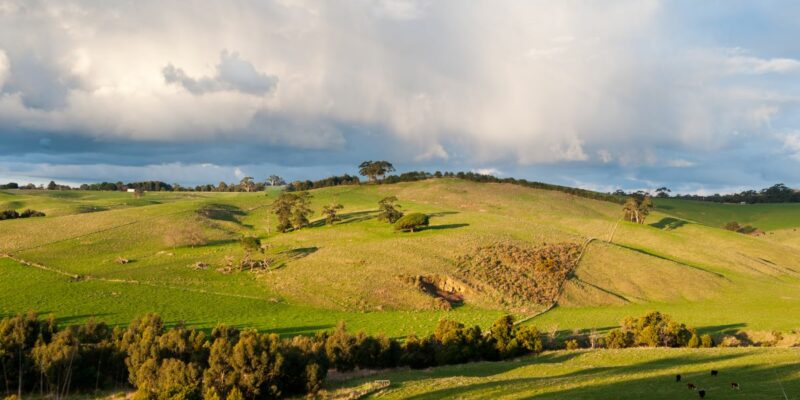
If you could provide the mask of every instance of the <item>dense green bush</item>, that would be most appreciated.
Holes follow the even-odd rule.
[[[420,213],[411,213],[402,217],[394,223],[394,229],[398,231],[408,231],[413,232],[421,228],[429,225],[429,218],[427,215]]]

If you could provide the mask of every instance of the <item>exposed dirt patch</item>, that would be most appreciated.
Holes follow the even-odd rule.
[[[433,274],[435,275],[401,275],[397,277],[407,284],[411,285],[434,299],[434,308],[438,309],[449,310],[464,303],[464,295],[467,290],[466,285],[450,277],[443,275]]]

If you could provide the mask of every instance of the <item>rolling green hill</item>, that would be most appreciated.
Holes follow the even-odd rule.
[[[582,259],[562,289],[555,308],[529,321],[547,329],[604,329],[615,325],[625,316],[657,309],[711,333],[729,330],[787,330],[797,328],[800,306],[800,240],[794,228],[800,224],[796,205],[732,206],[661,199],[645,226],[619,221],[620,205],[561,193],[506,184],[478,183],[452,179],[436,179],[412,183],[331,187],[312,191],[314,215],[311,227],[284,234],[277,233],[269,206],[278,193],[148,193],[140,200],[127,193],[100,192],[0,191],[0,208],[32,208],[46,212],[48,217],[0,221],[0,253],[11,256],[0,260],[0,314],[10,314],[33,309],[75,322],[94,316],[113,323],[124,323],[146,311],[158,311],[170,322],[182,321],[203,328],[222,322],[291,334],[329,328],[342,319],[353,328],[395,336],[430,332],[438,319],[445,317],[485,326],[501,314],[509,312],[525,319],[546,309],[547,304],[508,304],[459,269],[459,260],[490,243],[509,243],[528,248],[572,242],[584,249]],[[404,212],[424,212],[431,216],[431,227],[417,233],[399,233],[376,219],[377,202],[385,196],[397,196]],[[261,237],[273,269],[257,272],[217,272],[232,260],[237,261],[245,254],[238,241],[243,234]],[[442,311],[439,300],[409,282],[410,277],[424,278],[458,291],[464,302]],[[725,231],[717,226],[732,219],[768,230],[767,235],[756,237]],[[343,204],[342,221],[330,227],[322,223],[319,210],[334,201]],[[206,269],[192,268],[199,262],[209,265]],[[198,235],[202,243],[190,243]]]

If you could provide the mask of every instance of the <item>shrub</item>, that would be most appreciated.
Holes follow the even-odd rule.
[[[729,335],[725,335],[722,339],[719,344],[720,347],[738,347],[742,346],[742,342],[735,336]]]
[[[724,229],[731,231],[738,232],[741,227],[741,226],[738,222],[734,221],[730,221],[732,222],[728,222],[724,227]]]
[[[525,326],[517,329],[516,337],[518,344],[523,351],[531,353],[538,354],[542,352],[543,346],[540,333],[536,327],[532,326]]]
[[[240,239],[240,243],[246,252],[257,252],[261,251],[261,242],[258,237],[250,236],[244,236]]]
[[[604,340],[607,348],[614,349],[618,349],[630,347],[633,342],[631,333],[624,332],[619,329],[612,329],[608,334]]]
[[[407,231],[414,232],[422,227],[429,226],[429,218],[427,215],[420,213],[412,213],[404,216],[395,222],[394,229],[398,231]]]
[[[687,345],[687,347],[692,348],[697,348],[701,346],[701,341],[697,334],[693,332],[691,337]]]
[[[580,346],[577,340],[573,339],[569,339],[571,340],[567,340],[565,344],[566,348],[566,350],[576,350],[580,348]]]
[[[714,347],[715,344],[713,339],[710,334],[705,334],[701,336],[701,347],[705,348],[709,348]]]

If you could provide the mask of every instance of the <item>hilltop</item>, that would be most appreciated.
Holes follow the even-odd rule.
[[[356,329],[399,335],[429,332],[441,316],[484,325],[507,311],[521,318],[536,316],[531,322],[548,329],[603,329],[616,325],[622,317],[658,308],[705,331],[793,329],[795,324],[787,316],[800,302],[800,239],[795,229],[800,223],[800,205],[723,205],[661,198],[644,225],[620,221],[621,206],[617,203],[504,183],[482,183],[444,178],[397,184],[341,186],[311,190],[312,226],[290,233],[277,233],[269,206],[279,193],[277,189],[254,193],[203,193],[149,192],[137,200],[128,193],[80,191],[0,191],[0,209],[30,208],[45,212],[48,217],[0,221],[0,252],[14,257],[0,259],[1,313],[9,314],[33,309],[75,322],[94,316],[119,324],[147,311],[158,311],[169,321],[207,327],[223,322],[291,334],[327,329],[343,319]],[[502,281],[486,282],[498,274],[468,274],[463,262],[494,244],[534,252],[551,245],[574,246],[580,258],[558,289],[554,308],[538,316],[553,304],[504,298],[504,288],[518,289],[516,275]],[[403,210],[431,215],[431,226],[417,233],[399,233],[375,218],[378,200],[396,195]],[[245,255],[239,241],[243,234],[260,237],[272,267],[265,271],[221,273],[216,270]],[[758,238],[721,229],[728,220],[750,223],[767,232]],[[333,226],[324,225],[319,211],[332,201],[343,204],[342,220]],[[445,308],[440,296],[452,300]]]

